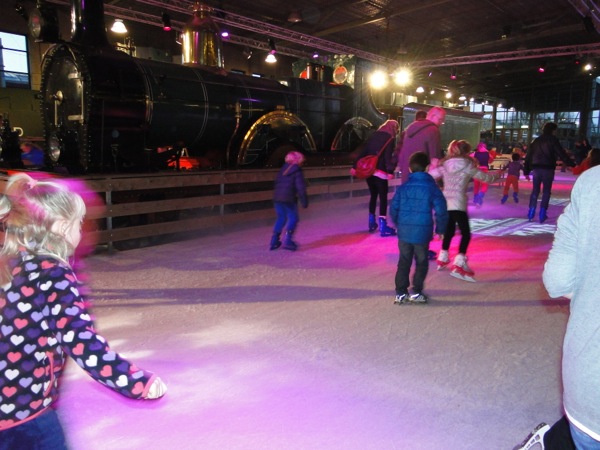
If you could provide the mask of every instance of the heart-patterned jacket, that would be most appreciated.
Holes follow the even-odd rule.
[[[68,355],[96,380],[125,396],[138,399],[145,397],[155,377],[152,373],[140,369],[110,349],[105,339],[97,334],[85,301],[78,289],[79,284],[73,270],[66,265],[51,257],[33,255],[23,251],[11,263],[13,281],[0,289],[0,430],[9,428],[36,417],[57,400],[58,384]]]

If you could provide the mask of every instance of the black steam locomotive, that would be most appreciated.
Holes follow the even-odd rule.
[[[323,80],[290,78],[285,85],[278,81],[230,73],[223,71],[219,36],[205,8],[198,8],[184,30],[183,42],[203,42],[203,48],[194,48],[184,51],[184,63],[180,65],[136,58],[109,45],[104,26],[104,8],[101,0],[90,2],[72,0],[72,42],[57,42],[45,55],[42,65],[41,97],[47,163],[55,169],[63,168],[72,173],[129,171],[155,168],[177,159],[185,152],[206,167],[220,168],[261,167],[279,164],[283,153],[291,146],[302,150],[313,163],[335,160],[332,155],[347,155],[359,145],[370,129],[382,123],[387,116],[377,110],[364,89]]]

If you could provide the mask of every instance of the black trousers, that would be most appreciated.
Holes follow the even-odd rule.
[[[369,213],[375,215],[376,210],[377,200],[379,197],[379,208],[380,212],[379,215],[385,217],[387,216],[388,190],[388,180],[379,178],[380,177],[372,176],[366,179],[369,188],[370,194],[369,209]]]
[[[548,450],[577,450],[572,439],[568,419],[564,415],[560,420],[556,422],[544,436],[543,440],[545,449]]]
[[[457,224],[461,234],[461,239],[459,245],[459,253],[466,254],[471,238],[471,234],[468,216],[465,211],[453,210],[449,211],[449,219],[442,243],[442,249],[447,251],[450,247],[451,241],[455,234]]]

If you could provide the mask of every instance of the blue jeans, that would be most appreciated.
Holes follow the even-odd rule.
[[[594,439],[582,431],[572,424],[569,424],[573,441],[577,449],[578,450],[600,450],[600,442]]]
[[[36,418],[24,423],[0,432],[0,450],[67,450],[64,434],[56,413],[53,409],[49,409]]]
[[[297,203],[285,202],[274,202],[274,207],[276,212],[277,218],[274,227],[274,233],[280,234],[287,223],[287,231],[293,232],[295,229],[299,220],[298,209]]]
[[[552,169],[537,168],[533,170],[532,192],[530,197],[529,208],[536,208],[538,197],[540,193],[542,189],[542,196],[540,208],[548,209],[552,186],[556,170]]]
[[[428,256],[429,244],[414,244],[408,243],[398,240],[398,245],[400,253],[395,279],[396,294],[402,294],[408,292],[409,282],[409,276],[413,259],[414,258],[416,265],[415,271],[413,277],[413,289],[414,293],[422,293],[425,279],[428,272],[429,262]]]

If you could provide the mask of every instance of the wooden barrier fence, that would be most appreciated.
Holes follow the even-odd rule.
[[[273,169],[215,172],[179,172],[140,174],[90,175],[76,178],[84,182],[89,190],[98,194],[104,204],[88,207],[88,216],[95,224],[92,234],[95,242],[108,245],[110,251],[115,243],[226,226],[271,218],[274,214],[272,206],[273,182],[279,170]],[[308,195],[312,202],[335,196],[349,198],[366,195],[368,191],[365,181],[356,179],[349,175],[349,166],[333,166],[329,167],[303,167],[308,186]],[[1,176],[0,189],[4,188],[8,176]],[[390,186],[399,185],[400,179],[390,180]]]

